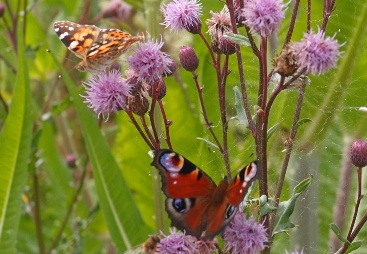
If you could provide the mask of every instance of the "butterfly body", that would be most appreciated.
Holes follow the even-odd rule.
[[[97,72],[102,71],[109,66],[120,56],[127,51],[130,45],[144,38],[140,36],[134,37],[129,34],[117,29],[102,29],[92,25],[82,25],[67,21],[58,21],[54,23],[54,29],[60,39],[68,48],[72,52],[79,58],[83,60],[75,68],[81,71]]]
[[[162,190],[167,197],[166,202],[166,210],[174,226],[181,230],[185,230],[187,234],[208,239],[212,239],[224,229],[233,218],[251,183],[255,180],[257,173],[257,167],[255,162],[240,170],[233,180],[229,183],[226,178],[221,181],[218,186],[214,182],[207,174],[188,160],[176,153],[166,149],[155,151],[155,155],[152,163],[159,171],[162,178]]]

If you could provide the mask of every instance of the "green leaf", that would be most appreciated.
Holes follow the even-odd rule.
[[[102,135],[97,123],[95,115],[86,107],[81,98],[69,75],[63,66],[52,55],[61,72],[66,85],[72,98],[79,118],[82,131],[89,158],[92,164],[94,179],[101,209],[103,213],[110,233],[119,251],[125,250],[138,243],[143,241],[151,230],[144,222],[136,205],[133,199],[130,191],[120,169],[117,164],[106,141]]]
[[[259,216],[262,216],[270,213],[276,210],[276,207],[274,205],[274,201],[270,199],[269,199],[264,195],[262,195],[259,199],[259,208],[260,206],[259,212]]]
[[[300,119],[296,124],[295,128],[297,129],[298,128],[302,125],[308,122],[311,122],[312,120],[308,118],[303,118],[305,119]]]
[[[360,240],[361,241],[356,241],[351,244],[348,248],[345,253],[348,254],[346,253],[350,253],[355,250],[359,249],[362,245],[363,242]]]
[[[309,187],[312,181],[312,177],[310,177],[302,181],[296,186],[294,188],[292,195],[290,199],[286,201],[280,202],[278,208],[275,220],[273,234],[272,232],[272,237],[273,237],[277,234],[285,231],[289,228],[293,228],[295,225],[291,222],[290,221],[290,217],[293,213],[296,201],[300,194]]]
[[[203,141],[209,145],[217,149],[218,151],[219,149],[219,147],[215,144],[214,143],[209,141],[209,140],[202,138],[198,137],[195,139]]]
[[[267,132],[267,140],[269,140],[269,139],[278,129],[280,125],[280,123],[278,123],[276,124],[270,128],[269,129]]]
[[[0,137],[0,226],[0,249],[2,253],[16,253],[16,241],[21,210],[21,198],[24,188],[27,175],[28,160],[30,153],[32,137],[32,123],[30,87],[27,64],[26,63],[24,39],[23,35],[24,19],[20,18],[18,25],[17,41],[18,55],[18,65],[16,79],[9,114],[4,124]]]
[[[242,95],[240,90],[236,85],[233,89],[235,93],[235,106],[237,114],[237,116],[236,117],[240,124],[245,125],[246,127],[248,126],[248,122],[246,116],[242,103]]]
[[[245,36],[238,34],[229,33],[225,33],[224,36],[226,38],[233,42],[242,46],[246,46],[247,47],[251,46],[251,45],[248,38]]]
[[[304,191],[309,188],[310,184],[311,186],[313,176],[311,175],[310,177],[305,179],[298,184],[294,188],[294,192],[299,195],[300,194]]]
[[[336,235],[340,241],[344,242],[345,243],[350,243],[347,239],[343,237],[339,228],[336,224],[332,223],[331,222],[330,227]]]

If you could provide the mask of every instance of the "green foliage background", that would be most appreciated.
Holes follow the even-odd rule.
[[[68,209],[73,201],[84,168],[87,175],[57,247],[58,253],[110,253],[115,249],[122,251],[137,245],[145,240],[149,234],[157,232],[154,219],[153,191],[149,150],[123,112],[105,122],[101,121],[83,104],[81,82],[87,79],[86,75],[73,69],[77,60],[71,55],[62,63],[66,49],[54,33],[52,25],[54,21],[64,19],[77,22],[84,13],[86,1],[43,1],[28,3],[26,19],[18,20],[17,53],[6,36],[4,22],[0,19],[0,41],[1,55],[12,67],[0,61],[0,93],[10,107],[9,111],[0,104],[0,250],[10,253],[41,253],[40,244],[47,251],[59,231]],[[309,192],[303,195],[294,219],[296,225],[311,224],[315,226],[305,229],[300,227],[275,237],[273,252],[278,253],[304,247],[305,253],[329,253],[330,237],[329,224],[333,222],[333,211],[345,148],[356,138],[366,138],[366,113],[356,110],[366,103],[366,33],[367,2],[362,1],[338,0],[326,32],[345,45],[337,68],[324,75],[309,78],[313,81],[307,88],[301,118],[309,118],[313,121],[302,126],[295,142],[296,151],[293,155],[282,197],[288,199],[294,186],[301,180],[299,164],[310,166],[302,173],[315,175]],[[219,153],[196,137],[211,139],[202,121],[197,94],[190,74],[180,69],[177,76],[166,78],[167,95],[164,99],[168,117],[173,123],[170,129],[174,149],[197,164],[218,182],[224,174],[223,162]],[[208,53],[200,39],[187,33],[171,34],[162,31],[167,51],[177,60],[178,47],[191,43],[200,59],[198,74],[200,84],[204,85],[204,100],[211,121],[217,134],[221,134],[218,108],[216,83]],[[284,141],[289,133],[297,92],[285,91],[277,99],[272,109],[270,126],[280,123],[280,129],[269,141],[270,189],[273,194],[283,156]],[[254,159],[254,145],[246,129],[230,121],[230,156],[233,171]],[[251,106],[255,105],[258,81],[257,62],[249,48],[243,48],[243,59]],[[235,59],[232,55],[230,65],[232,72],[228,78],[227,96],[229,117],[235,116],[233,87],[239,85]],[[306,27],[306,3],[302,0],[293,40],[300,40]],[[136,9],[133,25],[140,31],[144,31],[144,3],[140,1],[127,1]],[[322,18],[322,1],[312,1],[312,30],[317,30]],[[223,5],[220,1],[204,0],[203,5],[203,21],[209,18],[209,10],[220,11]],[[291,9],[289,6],[286,20],[280,29],[279,38],[274,38],[274,45],[281,44],[286,32]],[[91,1],[89,19],[98,15],[106,2]],[[65,159],[68,154],[75,154],[79,167],[73,170],[66,165]],[[356,192],[353,187],[348,205],[347,226],[350,220]],[[103,20],[96,25],[106,27],[117,24],[108,20]],[[42,230],[43,243],[37,242],[37,228]],[[367,248],[365,243],[354,253],[367,253]],[[38,203],[41,221],[36,221],[35,210]],[[44,111],[43,107],[51,95],[51,107]],[[352,184],[357,184],[354,170],[350,176]],[[366,239],[367,231],[363,229],[358,239]],[[119,25],[130,32],[127,23],[122,21]],[[19,1],[10,1],[13,11]],[[303,232],[304,242],[297,240]],[[3,17],[9,22],[9,12]],[[361,209],[364,213],[367,208],[365,204]],[[56,84],[55,93],[50,90]],[[276,45],[274,52],[279,53]]]

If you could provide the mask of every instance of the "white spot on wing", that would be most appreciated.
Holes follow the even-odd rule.
[[[73,31],[74,29],[74,27],[69,27],[69,31]]]
[[[71,41],[69,48],[72,49],[79,45],[78,41],[73,41],[72,43]]]
[[[58,32],[59,30],[58,26],[57,28],[54,29],[55,32]]]
[[[64,39],[65,37],[69,35],[69,33],[67,32],[65,32],[59,36],[60,40]]]

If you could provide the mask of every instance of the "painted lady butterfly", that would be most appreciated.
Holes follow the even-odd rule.
[[[99,28],[93,25],[82,25],[67,21],[58,21],[54,23],[54,29],[60,39],[68,48],[72,52],[78,57],[83,60],[75,67],[80,71],[98,72],[103,70],[110,65],[121,55],[126,52],[130,45],[138,41],[144,40],[142,36],[133,37],[129,34],[116,29],[105,29]]]

